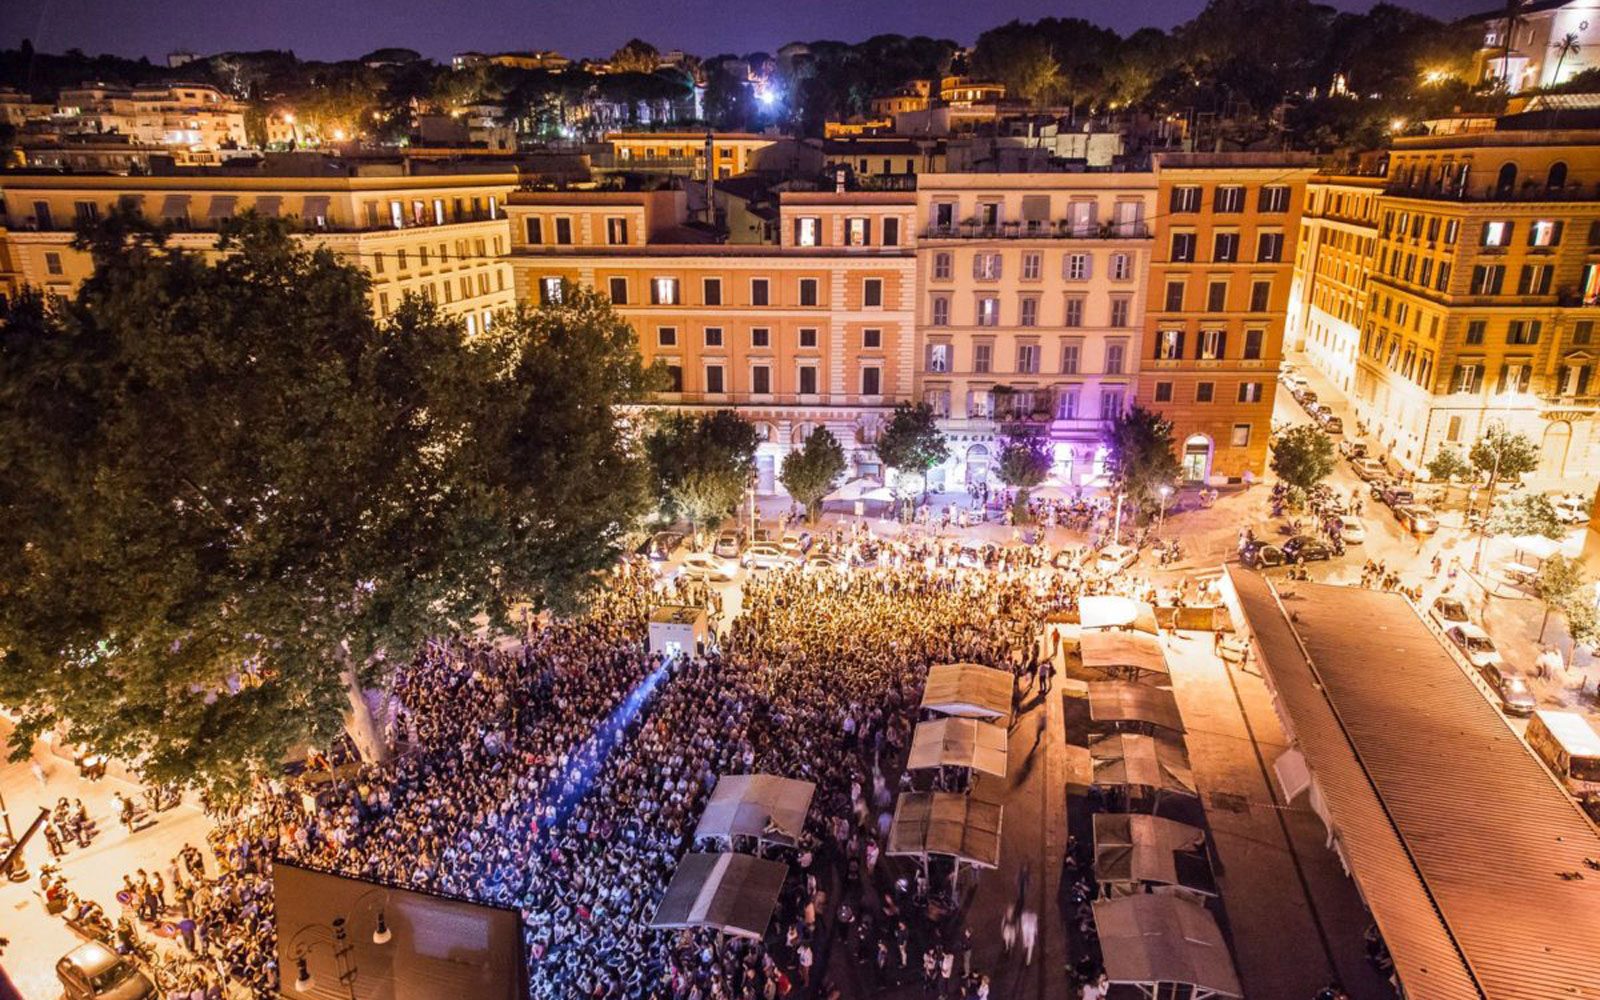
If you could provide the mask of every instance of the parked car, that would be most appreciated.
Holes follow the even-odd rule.
[[[1306,388],[1296,395],[1297,400],[1305,407],[1309,408],[1309,404],[1313,404],[1318,401],[1318,397],[1317,393]]]
[[[1364,440],[1356,439],[1345,439],[1339,443],[1338,447],[1341,454],[1346,458],[1353,461],[1367,457],[1368,453],[1368,446]]]
[[[1453,626],[1445,632],[1446,636],[1468,660],[1475,667],[1500,664],[1503,660],[1493,642],[1481,628],[1470,623],[1462,623]]]
[[[1104,547],[1099,552],[1095,561],[1095,569],[1102,575],[1109,576],[1132,564],[1137,559],[1137,551],[1129,546],[1118,544],[1113,544]]]
[[[1281,548],[1285,562],[1304,562],[1332,559],[1332,549],[1326,542],[1313,536],[1305,535],[1297,535],[1284,542]]]
[[[1340,524],[1340,539],[1347,544],[1363,544],[1365,540],[1365,525],[1359,518],[1349,514],[1340,514],[1339,518]]]
[[[1257,541],[1243,546],[1240,551],[1241,560],[1245,566],[1252,568],[1268,568],[1282,565],[1284,561],[1283,553],[1278,547],[1268,543]]]
[[[689,578],[716,582],[729,582],[737,575],[738,564],[735,560],[707,552],[688,554],[682,561],[680,572]]]
[[[1415,497],[1411,489],[1392,483],[1381,490],[1378,494],[1378,499],[1385,504],[1393,509],[1397,509],[1413,504]]]
[[[1420,504],[1413,504],[1396,508],[1395,513],[1400,523],[1414,534],[1430,534],[1438,530],[1439,522],[1437,513],[1428,506]]]
[[[1332,435],[1342,435],[1343,431],[1342,419],[1331,412],[1326,410],[1318,415],[1318,421],[1325,433]]]
[[[1499,698],[1503,710],[1508,714],[1526,717],[1531,716],[1537,707],[1537,700],[1523,677],[1507,669],[1501,664],[1486,664],[1477,667],[1478,673]]]
[[[1471,624],[1463,602],[1447,595],[1441,595],[1433,601],[1428,613],[1443,631],[1460,624]]]
[[[74,949],[60,959],[56,966],[57,977],[62,986],[65,1000],[139,1000],[157,995],[155,986],[134,963],[98,941],[90,941]]]
[[[849,564],[844,558],[830,553],[823,553],[809,557],[801,568],[808,574],[827,571],[843,573],[848,572]]]
[[[1371,482],[1387,475],[1387,468],[1381,460],[1373,457],[1360,457],[1352,460],[1351,465],[1357,476],[1364,481]]]
[[[645,541],[638,551],[652,561],[665,561],[682,543],[685,536],[679,532],[663,531],[655,534]]]
[[[741,557],[741,565],[753,569],[779,569],[790,568],[796,565],[797,560],[776,543],[770,542],[757,542],[748,547]]]
[[[742,549],[742,543],[738,531],[720,531],[711,549],[715,555],[726,558],[737,559]]]
[[[780,543],[781,547],[798,561],[802,561],[812,545],[812,536],[807,532],[790,532],[783,535]]]
[[[1558,519],[1564,524],[1577,524],[1586,522],[1590,519],[1588,499],[1577,495],[1557,495],[1550,498]]]

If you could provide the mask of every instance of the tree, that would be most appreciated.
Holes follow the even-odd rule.
[[[1538,468],[1539,456],[1536,446],[1526,435],[1511,432],[1500,426],[1488,431],[1473,444],[1468,456],[1474,468],[1487,478],[1486,505],[1492,506],[1494,490],[1500,481],[1534,471]]]
[[[637,38],[633,38],[613,53],[609,61],[611,71],[618,73],[653,73],[660,61],[659,51],[653,46]]]
[[[747,485],[747,480],[725,466],[721,467],[699,467],[688,470],[671,488],[671,496],[674,506],[689,523],[694,535],[694,547],[699,548],[702,528],[719,523],[735,511]]]
[[[733,513],[754,472],[754,455],[760,441],[755,427],[731,410],[723,409],[707,414],[693,415],[677,411],[658,411],[643,443],[654,475],[656,497],[663,513],[669,517],[682,515],[697,533],[700,527],[712,524]]]
[[[1530,494],[1503,499],[1496,504],[1488,520],[1487,526],[1490,533],[1517,536],[1534,536],[1556,539],[1565,537],[1567,530],[1548,497],[1540,494]]]
[[[1432,480],[1443,484],[1447,495],[1451,483],[1458,479],[1465,478],[1473,473],[1474,467],[1466,460],[1458,449],[1446,446],[1439,449],[1425,464],[1425,468]]]
[[[1311,424],[1300,424],[1277,434],[1272,441],[1271,468],[1281,481],[1309,492],[1322,480],[1332,473],[1335,463],[1335,449],[1329,436],[1318,427]]]
[[[1026,523],[1030,490],[1043,482],[1049,473],[1052,463],[1047,441],[1037,429],[1023,424],[1007,429],[1006,437],[999,456],[998,471],[1002,482],[1018,491],[1013,506],[1013,521],[1018,524]]]
[[[11,749],[23,757],[36,737],[59,726],[68,742],[134,762],[149,780],[235,789],[276,768],[294,744],[327,744],[346,719],[363,750],[378,748],[363,722],[363,689],[428,637],[457,629],[481,611],[504,623],[515,601],[572,608],[619,555],[622,536],[641,507],[642,464],[611,417],[612,406],[636,400],[644,375],[630,328],[596,295],[556,310],[507,316],[491,334],[468,341],[461,324],[413,298],[382,325],[372,317],[365,273],[295,241],[284,222],[247,217],[226,226],[213,255],[177,249],[135,216],[119,212],[79,239],[95,268],[70,301],[20,295],[0,320],[0,701],[20,714]]]
[[[1539,568],[1535,583],[1540,598],[1545,607],[1538,640],[1543,641],[1551,611],[1565,608],[1586,585],[1581,562],[1556,553],[1543,560]]]
[[[1109,431],[1106,467],[1113,489],[1125,494],[1143,511],[1153,508],[1160,486],[1170,486],[1177,481],[1182,469],[1174,452],[1173,423],[1156,413],[1136,405],[1114,417]]]
[[[949,454],[948,445],[930,405],[924,402],[914,404],[904,403],[897,404],[891,418],[877,440],[875,447],[880,459],[888,466],[903,474],[911,474],[924,477],[923,493],[926,494],[926,475],[929,470],[945,461]]]
[[[1578,34],[1569,32],[1558,43],[1553,43],[1551,47],[1557,52],[1557,62],[1551,78],[1552,83],[1560,83],[1560,70],[1563,62],[1570,55],[1577,55],[1581,48]]]
[[[809,519],[814,520],[818,506],[846,469],[846,462],[842,446],[827,428],[819,428],[810,435],[802,448],[791,451],[785,458],[779,476],[786,490],[806,508]]]

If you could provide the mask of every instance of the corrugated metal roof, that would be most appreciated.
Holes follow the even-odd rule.
[[[1600,951],[1592,946],[1600,920],[1600,873],[1586,868],[1585,859],[1600,860],[1600,835],[1490,704],[1401,595],[1362,589],[1301,583],[1281,602],[1259,574],[1229,570],[1280,708],[1286,711],[1294,740],[1308,760],[1345,857],[1389,946],[1408,996],[1546,1000],[1600,997]]]

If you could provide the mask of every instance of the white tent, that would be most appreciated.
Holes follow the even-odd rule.
[[[1147,632],[1153,635],[1160,633],[1153,607],[1147,603],[1130,598],[1113,595],[1087,595],[1079,598],[1079,622],[1082,629],[1124,628]]]
[[[649,926],[664,929],[707,927],[729,934],[758,940],[764,936],[787,873],[787,866],[777,862],[738,853],[693,853],[685,856],[676,871]]]
[[[1162,647],[1157,637],[1137,632],[1101,631],[1084,631],[1079,638],[1079,650],[1084,668],[1115,676],[1136,679],[1148,675],[1153,679],[1166,680],[1170,672]]]
[[[949,856],[961,863],[992,869],[998,866],[1003,808],[1000,804],[961,794],[941,792],[906,792],[899,795],[888,838],[886,855],[918,857],[926,862],[930,855]]]
[[[1133,724],[1156,726],[1181,733],[1185,728],[1172,690],[1126,681],[1094,681],[1087,685],[1092,722],[1112,725]]]
[[[1138,734],[1111,733],[1090,738],[1088,753],[1093,764],[1093,784],[1105,787],[1116,786],[1137,786],[1194,796],[1197,792],[1192,770],[1184,746],[1178,741]]]
[[[721,775],[695,831],[694,839],[709,838],[726,839],[736,836],[747,836],[791,846],[799,840],[815,788],[812,782],[765,774]]]
[[[1243,997],[1240,983],[1221,931],[1211,913],[1198,903],[1168,894],[1143,894],[1114,899],[1098,899],[1092,906],[1106,973],[1112,985],[1132,985],[1149,997],[1161,996],[1163,986],[1191,986],[1193,1000],[1206,1000],[1213,997]]]
[[[1202,851],[1205,835],[1199,828],[1159,816],[1136,813],[1096,813],[1093,817],[1094,871],[1103,888],[1103,895],[1129,895],[1141,891],[1148,885],[1167,887],[1191,894],[1194,898],[1216,896],[1218,891],[1208,858]]]
[[[972,663],[938,664],[930,668],[921,707],[949,716],[974,717],[1008,722],[1011,714],[1014,679],[1009,672]]]
[[[940,718],[919,723],[915,729],[906,767],[912,770],[948,766],[967,767],[1000,777],[1007,774],[1008,734],[1004,727],[967,718]]]
[[[894,498],[893,491],[869,476],[848,481],[824,497],[824,502],[849,502],[860,500],[875,502],[891,502]]]

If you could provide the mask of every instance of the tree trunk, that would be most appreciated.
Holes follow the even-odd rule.
[[[345,684],[349,708],[345,714],[344,723],[346,731],[364,761],[380,763],[386,762],[391,757],[391,750],[371,712],[357,672],[353,667],[347,666],[341,675]]]

